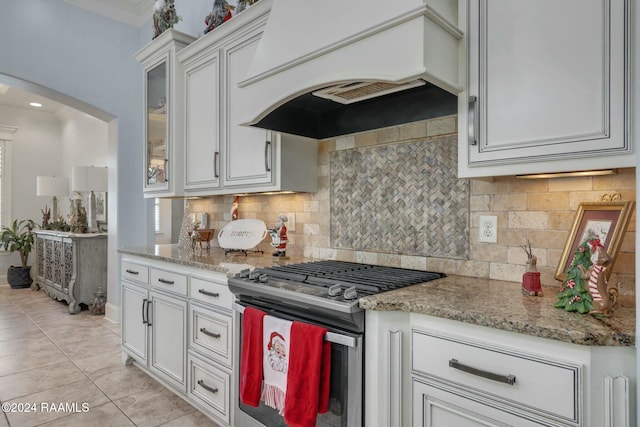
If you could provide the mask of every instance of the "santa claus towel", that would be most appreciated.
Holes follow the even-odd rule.
[[[264,382],[261,399],[266,405],[278,410],[282,416],[285,406],[285,398],[287,390],[287,377],[289,362],[292,322],[271,316],[265,316],[263,324],[263,378]]]
[[[266,314],[260,310],[250,307],[245,308],[242,320],[242,333],[240,371],[240,398],[243,403],[255,407],[259,405],[263,373],[262,362],[263,320]]]

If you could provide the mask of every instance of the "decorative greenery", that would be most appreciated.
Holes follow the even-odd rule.
[[[589,242],[593,238],[589,237],[578,247],[571,265],[567,272],[566,278],[558,295],[557,296],[558,300],[553,306],[557,308],[563,308],[567,311],[572,312],[576,311],[582,314],[588,313],[592,307],[593,299],[588,288],[588,279],[583,278],[583,274],[579,266],[582,266],[586,270],[592,266],[590,245]]]
[[[35,240],[35,235],[31,232],[36,225],[34,221],[29,219],[19,221],[15,219],[10,227],[2,226],[2,232],[0,235],[0,245],[2,248],[11,252],[18,252],[20,256],[22,267],[27,267],[28,257],[34,246]]]
[[[67,232],[71,229],[70,225],[66,223],[63,219],[58,220],[60,221],[55,221],[47,224],[46,226],[41,226],[42,229],[58,231],[63,231]]]

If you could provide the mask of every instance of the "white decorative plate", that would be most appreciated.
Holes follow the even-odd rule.
[[[224,226],[218,233],[218,242],[220,247],[227,250],[245,250],[252,249],[262,241],[267,236],[267,228],[263,221],[255,219],[240,219],[231,222]]]

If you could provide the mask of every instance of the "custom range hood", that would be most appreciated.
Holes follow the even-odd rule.
[[[253,102],[244,109],[243,124],[316,138],[325,138],[457,113],[457,95],[462,89],[458,81],[459,44],[463,34],[457,27],[457,0],[401,0],[392,2],[379,0],[273,0],[267,23],[246,77],[239,84]]]

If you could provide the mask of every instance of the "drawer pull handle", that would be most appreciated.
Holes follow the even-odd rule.
[[[142,323],[144,324],[148,324],[148,314],[147,312],[147,317],[145,317],[145,307],[148,302],[148,299],[144,298],[142,302]]]
[[[161,283],[172,285],[174,284],[174,281],[161,278],[160,278],[157,280]]]
[[[511,385],[514,385],[516,381],[516,377],[510,374],[506,375],[497,374],[475,368],[459,363],[457,359],[450,359],[449,362],[449,366],[456,369],[475,375],[485,378],[504,383]]]
[[[215,293],[209,292],[203,289],[199,289],[198,292],[204,295],[209,296],[216,298],[220,297],[219,296],[219,293]]]
[[[163,170],[164,174],[164,178],[166,182],[169,182],[169,171],[167,165],[169,161],[169,159],[164,159],[164,168]]]
[[[476,96],[469,96],[468,117],[468,140],[470,145],[478,145],[478,139],[477,130],[478,128],[477,124],[478,118],[477,111],[477,102],[478,100]]]
[[[151,327],[152,325],[151,321],[149,317],[149,311],[150,305],[152,301],[151,300],[147,300],[146,310],[146,314],[147,326]]]
[[[132,270],[128,269],[126,269],[126,272],[130,274],[137,275],[140,273],[137,271]]]
[[[212,393],[216,393],[218,392],[218,388],[214,388],[209,386],[205,384],[203,380],[198,380],[197,383],[206,390]]]
[[[265,157],[265,172],[271,172],[271,169],[269,163],[269,150],[271,145],[271,141],[267,140],[265,142],[265,149],[264,153]]]
[[[202,327],[204,328],[200,328],[200,332],[204,333],[204,334],[212,337],[218,339],[221,337],[221,334],[217,333],[213,333],[206,330],[206,328]]]

